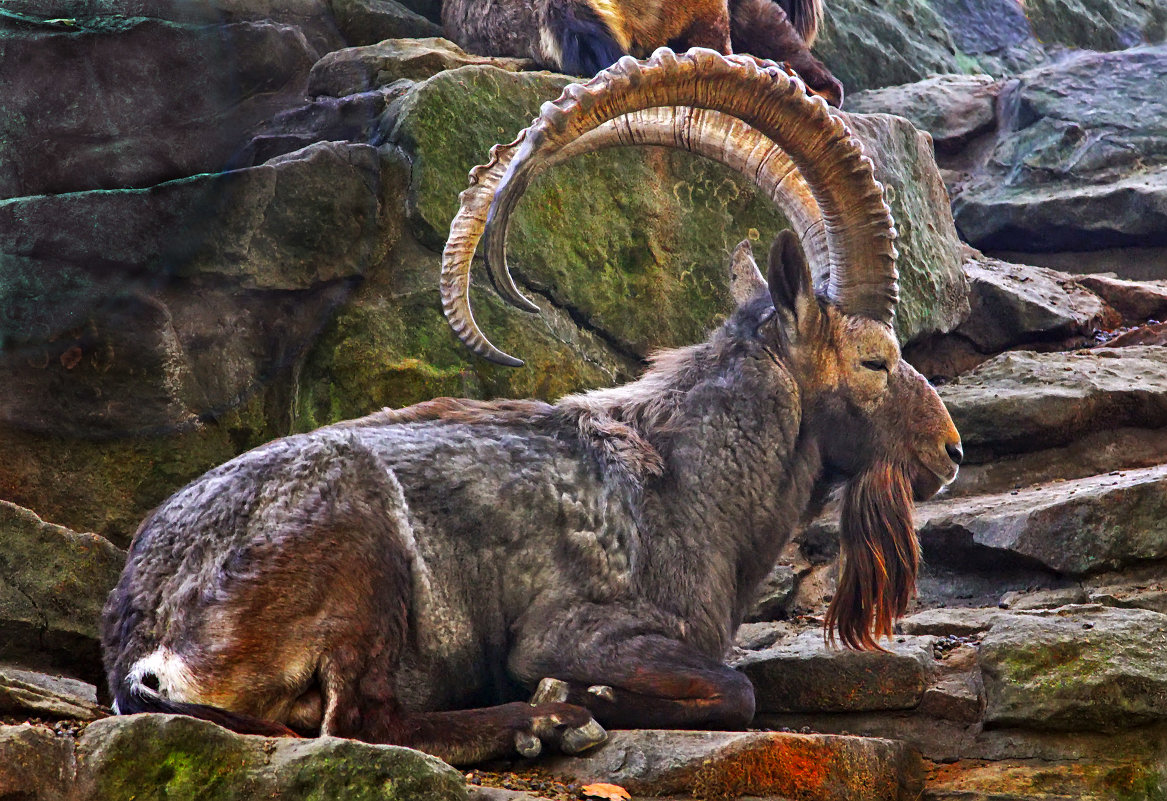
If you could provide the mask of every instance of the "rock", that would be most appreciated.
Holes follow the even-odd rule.
[[[1167,345],[1167,323],[1155,323],[1127,330],[1106,341],[1106,346],[1114,348],[1136,345],[1151,345],[1160,346]]]
[[[362,47],[353,47],[329,53],[313,66],[308,83],[308,93],[313,96],[325,95],[339,98],[388,86],[399,80],[406,79],[414,81],[426,79],[442,71],[470,65],[488,65],[511,71],[518,71],[533,65],[524,59],[486,57],[468,54],[452,42],[439,38],[391,39]]]
[[[4,349],[0,359],[0,420],[9,454],[0,468],[0,494],[72,526],[98,531],[125,544],[143,513],[200,472],[289,428],[296,367],[357,278],[380,259],[401,233],[402,212],[395,207],[406,177],[405,167],[365,145],[318,143],[258,167],[225,174],[198,176],[140,190],[76,193],[14,200],[0,206],[0,247],[8,280],[0,294]]]
[[[433,21],[393,0],[329,0],[337,26],[347,42],[353,46],[369,45],[388,39],[435,37],[441,35],[441,27]]]
[[[747,616],[748,621],[776,620],[787,616],[789,603],[796,589],[797,578],[795,570],[791,565],[778,564],[771,572],[760,587],[753,605]]]
[[[1069,606],[1043,613],[1018,614],[1001,620],[986,634],[979,653],[987,695],[986,724],[1057,730],[1093,730],[1113,731],[1167,719],[1167,615],[1144,610],[1111,609],[1092,606]]]
[[[758,713],[811,712],[837,712],[904,709],[915,707],[920,701],[926,685],[925,674],[932,661],[932,639],[928,637],[899,637],[881,643],[888,651],[853,651],[829,647],[824,641],[822,631],[806,631],[790,642],[763,650],[746,653],[734,665],[748,676],[754,685]]]
[[[236,735],[213,724],[188,717],[150,714],[107,718],[88,725],[77,742],[77,780],[73,798],[82,801],[114,801],[120,799],[200,798],[205,800],[279,797],[288,801],[326,798],[447,801],[468,797],[462,774],[434,757],[401,747],[372,745],[340,738],[286,739]]]
[[[221,175],[199,176],[141,190],[78,193],[27,198],[0,206],[0,250],[8,255],[5,272],[12,277],[1,300],[7,347],[0,368],[7,390],[0,406],[0,418],[24,428],[69,435],[156,433],[190,427],[239,403],[272,373],[295,361],[348,288],[343,281],[359,275],[391,245],[396,235],[381,184],[381,162],[370,146],[320,143],[257,167]]]
[[[936,608],[921,611],[901,619],[899,625],[904,633],[909,635],[962,636],[977,634],[989,630],[996,620],[1003,614],[1000,610],[991,608]]]
[[[917,753],[897,741],[849,737],[764,733],[732,733],[685,731],[612,731],[606,745],[581,757],[553,758],[543,765],[552,774],[567,776],[580,783],[599,781],[617,783],[636,795],[689,795],[701,798],[736,798],[740,796],[788,797],[808,801],[849,801],[853,798],[898,800],[916,797],[922,788],[922,764]]]
[[[975,674],[971,672],[945,677],[935,682],[925,690],[919,706],[920,713],[931,717],[963,723],[974,723],[980,721],[983,708],[983,699],[979,691],[979,683]]]
[[[711,321],[728,306],[723,254],[748,235],[767,241],[782,223],[775,210],[746,182],[721,167],[681,152],[619,149],[584,157],[538,177],[512,219],[512,266],[526,284],[630,352],[642,356],[655,347],[687,344],[703,337]],[[415,234],[423,245],[436,249],[443,243],[469,168],[484,160],[491,144],[510,140],[545,100],[556,97],[568,79],[543,73],[507,73],[491,67],[466,67],[441,73],[415,87],[404,100],[390,140],[410,155],[414,168],[410,205]],[[924,139],[908,123],[889,117],[851,117],[850,121],[876,163],[876,176],[892,189],[889,196],[900,237],[901,302],[896,321],[902,338],[953,327],[964,315],[964,279],[959,270],[955,230],[947,226],[946,199]],[[606,264],[627,265],[623,270],[601,268]]]
[[[858,0],[836,0],[825,5],[824,21],[814,48],[816,54],[850,92],[915,82],[935,73],[960,73],[957,51],[943,21],[930,3],[921,0],[879,5]]]
[[[97,703],[96,689],[93,685],[73,679],[28,671],[0,664],[0,714],[17,715],[28,715],[38,718],[84,720],[95,720],[110,714],[109,710]]]
[[[1042,41],[1055,42],[1082,49],[1103,51],[1129,48],[1141,43],[1162,41],[1167,33],[1167,11],[1161,4],[1139,0],[1026,0],[1025,12],[1036,34]]]
[[[0,725],[0,797],[17,801],[72,801],[70,792],[73,774],[73,741],[69,738],[56,736],[47,726],[19,725]]]
[[[1167,464],[1153,467],[1036,486],[1004,495],[971,497],[920,504],[917,509],[917,524],[922,539],[942,540],[950,553],[960,550],[990,549],[1036,561],[1059,574],[1079,576],[1167,558]]]
[[[1001,93],[1002,113],[995,142],[965,182],[954,190],[953,209],[962,238],[983,250],[1037,251],[1094,250],[1105,247],[1162,245],[1167,224],[1167,203],[1163,202],[1167,184],[1167,45],[1136,47],[1116,53],[1085,53],[1026,72]]]
[[[100,536],[76,533],[63,527],[47,523],[28,510],[0,500],[0,659],[34,667],[54,667],[94,684],[105,683],[100,661],[98,623],[105,598],[119,577],[126,555]]]
[[[897,238],[900,301],[896,309],[895,328],[901,342],[908,342],[925,335],[951,330],[968,316],[968,284],[961,267],[961,248],[956,230],[947,211],[948,196],[936,166],[928,137],[900,118],[884,115],[847,115],[847,121],[875,164],[875,176],[882,185],[895,223]]]
[[[799,628],[793,623],[786,621],[768,621],[766,622],[747,622],[739,626],[735,634],[735,646],[746,651],[754,651],[763,650],[774,645],[779,641],[793,639],[799,632]]]
[[[1015,0],[932,0],[933,7],[941,17],[957,48],[965,58],[957,59],[965,69],[974,61],[979,70],[997,76],[1016,73],[1042,62],[1048,58],[1047,50],[1042,43],[1055,44],[1057,40],[1035,37],[1027,16],[1027,7]]]
[[[1150,319],[1161,320],[1167,317],[1167,282],[1159,281],[1129,281],[1106,275],[1082,275],[1074,277],[1077,282],[1097,295],[1122,315],[1125,323],[1132,324],[1141,324]]]
[[[1099,348],[1075,353],[1017,351],[1004,353],[937,389],[962,436],[968,460],[973,463],[984,461],[989,453],[997,455],[1061,446],[1092,432],[1134,426],[1152,429],[1167,425],[1167,356],[1162,349],[1148,345],[1116,349]]]
[[[1117,326],[1121,319],[1102,299],[1077,283],[1071,276],[1043,268],[1013,264],[986,257],[973,249],[966,249],[964,269],[970,281],[970,314],[956,331],[984,352],[998,352],[1007,348],[1040,340],[1055,340]]]
[[[846,106],[850,113],[889,113],[905,117],[915,126],[931,136],[938,153],[954,153],[972,139],[992,131],[996,124],[996,99],[1002,84],[987,75],[934,75],[914,83],[853,93],[848,96]]]
[[[1153,760],[1123,758],[1090,760],[1069,758],[1061,760],[1040,759],[966,760],[934,764],[929,767],[926,797],[938,801],[1030,801],[1034,799],[1073,799],[1077,801],[1106,801],[1119,798],[1150,799],[1158,795],[1162,780],[1160,769]]]
[[[555,398],[582,388],[626,382],[636,376],[641,363],[596,334],[577,325],[568,312],[541,298],[541,315],[510,316],[491,291],[477,296],[475,315],[500,346],[522,354],[528,366],[521,370],[500,367],[474,357],[451,333],[440,309],[436,280],[441,256],[422,247],[407,234],[388,258],[395,268],[372,273],[323,332],[302,367],[295,407],[295,429],[303,430],[367,413],[385,406],[398,407],[439,396]]]
[[[1065,446],[999,458],[983,464],[963,464],[957,479],[944,493],[947,498],[1001,493],[1058,480],[1070,480],[1122,470],[1154,466],[1163,462],[1163,454],[1167,452],[1167,431],[1136,428],[1122,428],[1086,434]]]
[[[1004,609],[1019,610],[1052,609],[1071,604],[1082,604],[1088,601],[1086,591],[1080,586],[1073,586],[1064,588],[1023,592],[1013,591],[1005,593],[1000,599],[999,606]]]
[[[301,96],[315,54],[298,28],[269,21],[230,23],[212,26],[97,11],[91,16],[77,15],[74,7],[69,25],[42,23],[23,24],[7,16],[0,20],[4,43],[0,53],[0,96],[5,97],[5,116],[0,122],[0,136],[8,152],[19,155],[0,164],[0,198],[156,185],[168,180],[225,169],[247,138],[248,129]]]

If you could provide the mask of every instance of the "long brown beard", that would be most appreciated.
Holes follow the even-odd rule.
[[[892,634],[895,619],[902,615],[914,593],[919,563],[919,546],[913,522],[912,485],[905,470],[887,463],[879,463],[849,482],[845,490],[841,515],[841,546],[842,566],[837,590],[827,611],[825,625],[832,643],[836,633],[847,647],[859,650],[883,650],[875,640]]]

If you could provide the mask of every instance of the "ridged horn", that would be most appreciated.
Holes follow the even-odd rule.
[[[509,145],[492,147],[490,162],[473,170],[443,256],[441,287],[444,311],[456,333],[475,353],[502,364],[522,364],[493,346],[476,326],[468,301],[470,264],[479,239],[486,236],[486,263],[497,289],[507,300],[527,310],[538,309],[516,288],[504,257],[509,216],[528,184],[540,171],[582,153],[617,145],[657,144],[692,151],[724,163],[760,185],[798,228],[813,270],[829,276],[826,292],[844,311],[891,323],[898,295],[893,224],[871,164],[841,118],[832,114],[823,100],[806,96],[802,82],[778,65],[746,56],[724,56],[710,50],[694,49],[680,56],[662,47],[645,63],[626,57],[585,84],[570,84],[558,100],[543,105],[540,116]]]

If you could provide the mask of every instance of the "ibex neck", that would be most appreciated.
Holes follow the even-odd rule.
[[[630,427],[661,454],[662,474],[644,482],[640,512],[644,536],[638,574],[639,590],[662,609],[675,612],[684,624],[686,640],[719,656],[745,612],[760,581],[766,576],[800,521],[822,472],[817,444],[804,434],[800,393],[794,378],[766,358],[729,357],[710,343],[666,354],[643,379],[632,384],[571,399]]]

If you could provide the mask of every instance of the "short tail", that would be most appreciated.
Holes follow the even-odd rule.
[[[171,714],[179,714],[210,721],[239,734],[258,735],[276,737],[301,737],[298,733],[280,723],[235,713],[210,705],[172,701],[161,696],[158,692],[128,677],[115,692],[114,709],[117,714],[125,715],[144,712]]]

